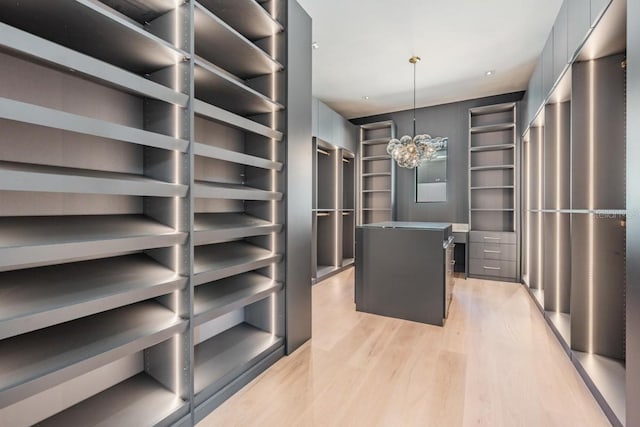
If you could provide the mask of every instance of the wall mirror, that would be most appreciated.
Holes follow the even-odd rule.
[[[416,202],[447,202],[447,170],[448,144],[445,142],[442,146],[438,147],[434,155],[426,159],[415,169],[416,185]]]

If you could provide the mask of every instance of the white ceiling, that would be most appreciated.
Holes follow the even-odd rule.
[[[319,44],[319,49],[313,51],[313,94],[347,118],[352,118],[412,108],[413,71],[408,59],[413,55],[421,56],[422,60],[417,66],[417,101],[418,107],[524,90],[531,74],[536,60],[543,48],[563,0],[297,0],[313,18],[313,40]],[[487,70],[496,70],[490,78],[484,75]]]

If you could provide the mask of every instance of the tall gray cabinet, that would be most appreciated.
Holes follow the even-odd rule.
[[[285,353],[289,317],[284,305],[289,285],[294,292],[297,283],[285,283],[287,217],[295,218],[285,200],[289,185],[286,173],[288,116],[288,18],[294,1],[216,0],[170,2],[162,0],[105,0],[49,2],[28,0],[0,3],[0,303],[0,425],[192,425]],[[310,202],[295,209],[310,213]],[[310,31],[310,22],[305,21],[300,31]],[[299,92],[310,104],[310,93]],[[301,65],[293,73],[309,70]]]
[[[519,276],[518,238],[517,234],[519,223],[517,204],[517,169],[518,165],[516,120],[517,116],[515,103],[502,104],[472,108],[469,112],[469,219],[470,224],[469,243],[469,274],[474,277],[491,278],[501,280],[516,281]]]

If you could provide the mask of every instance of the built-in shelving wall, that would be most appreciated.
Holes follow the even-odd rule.
[[[259,2],[255,0],[213,1],[118,0],[47,2],[28,0],[0,4],[0,236],[0,425],[190,425],[198,421],[236,390],[284,354],[284,190],[286,75],[286,1]]]
[[[394,209],[394,181],[395,164],[386,150],[389,140],[395,137],[396,129],[394,121],[385,121],[360,126],[359,169],[358,202],[358,224],[367,224],[393,220],[395,216]]]
[[[533,77],[524,118],[529,124],[523,136],[523,279],[576,367],[614,425],[625,425],[626,410],[625,393],[626,348],[625,333],[629,325],[625,317],[626,303],[626,191],[626,142],[625,138],[626,84],[625,37],[626,1],[587,1],[581,38],[576,43],[576,16],[585,6],[576,1],[566,1],[561,10],[548,46]],[[542,74],[542,87],[534,82]]]
[[[473,108],[469,110],[469,219],[470,225],[469,272],[470,276],[517,281],[519,266],[518,258],[519,248],[517,233],[519,226],[519,212],[516,201],[518,194],[518,158],[516,121],[517,115],[515,102]]]
[[[312,270],[314,282],[318,282],[352,265],[354,261],[354,249],[355,227],[354,223],[355,169],[355,155],[350,151],[317,138],[313,138],[314,149],[316,153],[314,165],[314,179],[313,223],[314,253],[312,260]]]

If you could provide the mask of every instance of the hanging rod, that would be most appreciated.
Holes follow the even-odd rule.
[[[341,160],[346,163],[350,163],[350,161],[348,159],[344,158]]]
[[[327,217],[331,215],[329,213],[317,212],[316,211],[316,216],[319,217]]]
[[[327,156],[328,156],[332,155],[327,151],[323,150],[319,148],[317,148],[317,152],[318,152]]]

